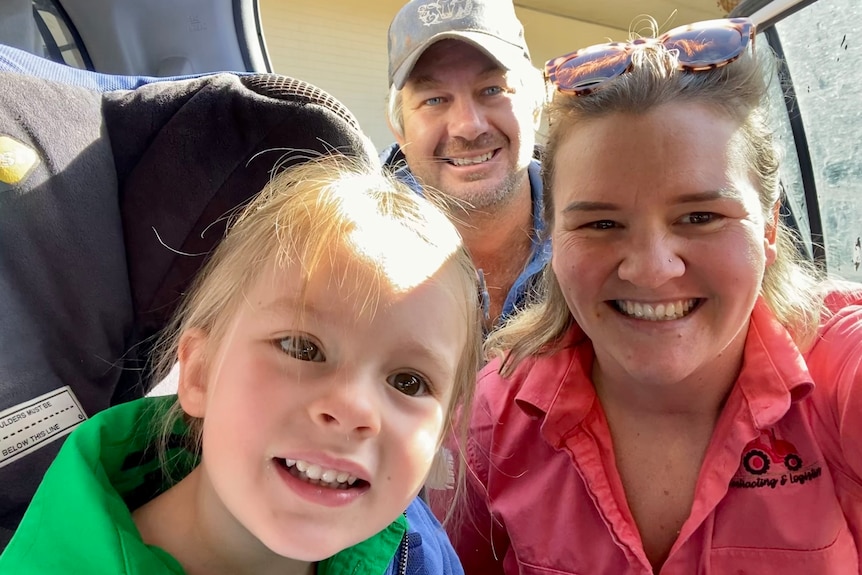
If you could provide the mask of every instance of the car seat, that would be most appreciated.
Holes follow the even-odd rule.
[[[304,82],[275,74],[214,74],[185,79],[160,80],[108,76],[77,71],[64,78],[66,68],[22,51],[0,50],[0,549],[5,547],[62,440],[80,421],[115,403],[142,396],[153,337],[164,327],[188,284],[225,231],[226,215],[263,188],[277,162],[284,167],[319,154],[344,153],[377,166],[376,152],[348,110],[328,94]]]

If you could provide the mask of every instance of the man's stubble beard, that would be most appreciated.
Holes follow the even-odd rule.
[[[528,179],[528,171],[526,167],[519,170],[509,172],[505,178],[498,184],[494,185],[490,183],[484,186],[469,189],[460,194],[450,194],[445,189],[437,188],[442,192],[441,197],[445,207],[453,217],[463,217],[479,213],[490,216],[504,209],[516,199],[521,188]]]

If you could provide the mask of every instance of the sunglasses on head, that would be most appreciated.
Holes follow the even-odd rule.
[[[747,17],[704,21],[675,28],[657,38],[640,38],[630,42],[617,42],[595,45],[549,60],[545,66],[545,77],[560,92],[578,95],[590,94],[605,82],[613,79],[630,70],[633,52],[640,47],[653,44],[661,44],[678,54],[679,69],[692,72],[703,71],[722,67],[739,58],[749,44],[754,45],[755,25]]]

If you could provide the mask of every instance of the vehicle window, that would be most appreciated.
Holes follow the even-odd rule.
[[[818,256],[817,240],[822,225],[822,242],[826,271],[846,279],[862,280],[862,141],[859,135],[862,128],[862,5],[856,0],[819,0],[776,23],[772,32],[760,35],[756,42],[777,41],[773,44],[786,65],[787,80],[792,81],[792,87],[774,82],[771,94],[779,120],[776,132],[784,153],[781,177],[788,200],[806,244],[809,255]]]
[[[42,39],[44,51],[41,55],[54,61],[78,68],[87,69],[85,58],[80,49],[76,35],[67,23],[66,14],[51,0],[33,0],[33,16]]]

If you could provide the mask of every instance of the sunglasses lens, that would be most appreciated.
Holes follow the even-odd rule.
[[[742,52],[747,43],[747,38],[743,37],[740,30],[734,27],[728,26],[718,28],[685,30],[670,34],[664,39],[663,43],[668,49],[677,50],[679,55],[679,60],[682,65],[692,68],[707,68],[732,61]]]
[[[605,82],[623,74],[631,67],[632,53],[642,47],[658,43],[677,54],[677,62],[682,70],[694,72],[719,68],[736,60],[750,44],[754,46],[755,25],[748,18],[735,18],[700,22],[677,28],[656,39],[644,38],[625,43],[612,43],[593,46],[549,61],[545,65],[545,76],[558,90],[582,96],[592,93],[595,88]]]
[[[589,90],[596,85],[622,74],[628,67],[630,63],[630,52],[624,47],[608,47],[600,51],[579,53],[557,65],[555,71],[555,82],[560,90],[576,92]]]

